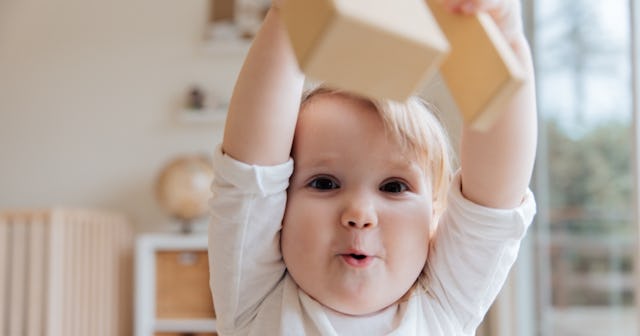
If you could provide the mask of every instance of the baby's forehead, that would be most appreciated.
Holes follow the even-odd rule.
[[[334,151],[321,152],[309,151],[301,151],[297,153],[298,155],[293,157],[297,164],[308,166],[326,166],[335,165],[342,162],[348,161],[349,157],[347,152],[336,150]],[[384,155],[368,155],[372,162],[382,162],[391,167],[413,169],[422,167],[420,161],[412,156],[403,154],[399,152],[391,152]]]
[[[373,116],[376,120],[380,121],[380,130],[367,136],[374,136],[379,139],[383,138],[387,142],[393,144],[394,150],[397,156],[407,161],[415,162],[426,169],[433,150],[438,150],[426,140],[426,129],[430,127],[425,118],[415,117],[419,115],[432,113],[422,104],[381,104],[369,99],[361,97],[345,92],[326,90],[320,90],[304,98],[301,108],[300,114],[303,120],[306,114],[313,114],[317,117],[323,115],[327,108],[331,108],[336,103],[347,108],[342,109],[343,113],[349,113],[354,110],[367,111],[369,116]],[[323,137],[323,134],[316,135]]]

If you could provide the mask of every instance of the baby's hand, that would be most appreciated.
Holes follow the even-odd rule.
[[[508,42],[515,42],[520,38],[524,37],[523,29],[522,25],[521,8],[520,0],[442,0],[445,6],[454,11],[465,14],[473,14],[480,11],[487,12],[493,19],[501,30]]]

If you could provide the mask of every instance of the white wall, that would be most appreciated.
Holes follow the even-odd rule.
[[[55,206],[96,207],[125,212],[133,220],[139,232],[175,229],[154,200],[153,183],[161,166],[175,155],[200,152],[210,153],[221,138],[221,125],[183,125],[173,120],[173,114],[180,108],[190,84],[200,83],[207,89],[228,98],[241,63],[241,56],[217,56],[203,52],[207,0],[49,0],[0,0],[0,209]]]
[[[166,230],[172,227],[153,198],[153,183],[159,168],[173,156],[184,153],[211,152],[221,137],[221,123],[210,125],[185,125],[174,121],[174,113],[180,108],[190,84],[200,83],[208,90],[228,96],[241,63],[239,57],[222,58],[203,52],[207,0],[113,0],[109,1],[65,0],[42,1],[34,0],[0,0],[0,209],[53,206],[96,207],[122,211],[129,215],[140,231]]]

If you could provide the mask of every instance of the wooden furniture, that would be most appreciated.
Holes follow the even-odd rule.
[[[133,235],[129,222],[121,215],[101,211],[55,208],[40,210],[18,210],[0,211],[0,335],[95,336],[112,336],[129,335],[131,331],[131,284]]]
[[[136,240],[136,301],[135,336],[216,335],[215,314],[211,293],[209,289],[209,273],[207,253],[207,236],[192,234],[144,234]]]

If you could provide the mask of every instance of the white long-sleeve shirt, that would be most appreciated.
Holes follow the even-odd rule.
[[[215,178],[212,187],[212,218],[209,228],[209,247],[210,281],[217,317],[217,328],[220,335],[431,335],[435,336],[473,335],[503,284],[516,258],[520,243],[535,213],[535,202],[532,193],[528,191],[519,207],[506,210],[483,207],[466,200],[460,192],[460,178],[456,176],[449,195],[447,209],[441,218],[436,234],[430,243],[431,247],[426,265],[411,296],[379,312],[365,316],[347,316],[327,308],[304,293],[287,272],[280,250],[279,240],[289,178],[293,170],[293,160],[277,166],[251,166],[235,160],[225,155],[218,149],[214,157]]]

